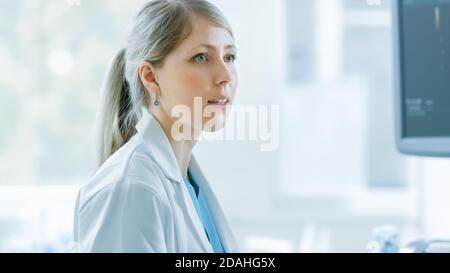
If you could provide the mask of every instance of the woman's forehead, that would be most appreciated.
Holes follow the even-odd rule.
[[[234,40],[232,36],[228,30],[214,23],[209,20],[203,18],[199,18],[193,22],[192,30],[189,36],[180,44],[180,48],[185,51],[188,50],[194,50],[199,47],[215,47],[218,49],[222,49],[232,47],[234,47]]]

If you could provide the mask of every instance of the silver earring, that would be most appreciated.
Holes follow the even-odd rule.
[[[154,104],[155,106],[159,106],[160,104],[159,100],[157,99],[159,98],[156,98]]]

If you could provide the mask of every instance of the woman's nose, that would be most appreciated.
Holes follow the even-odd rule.
[[[216,85],[221,86],[225,85],[231,82],[232,80],[233,74],[232,74],[230,65],[223,61],[222,61],[217,64],[217,72]]]

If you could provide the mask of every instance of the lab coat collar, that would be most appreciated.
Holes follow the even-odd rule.
[[[153,115],[149,113],[147,109],[142,108],[142,116],[136,127],[138,134],[147,148],[153,156],[157,164],[159,164],[164,174],[170,179],[175,182],[182,183],[183,179],[179,166],[167,136],[160,124]]]

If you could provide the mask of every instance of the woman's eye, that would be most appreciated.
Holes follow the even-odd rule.
[[[207,59],[206,54],[202,53],[197,55],[193,58],[195,62],[200,63],[204,63]]]
[[[230,54],[231,55],[227,55],[225,59],[226,59],[226,62],[232,62],[236,61],[236,57],[237,59],[236,55]]]

